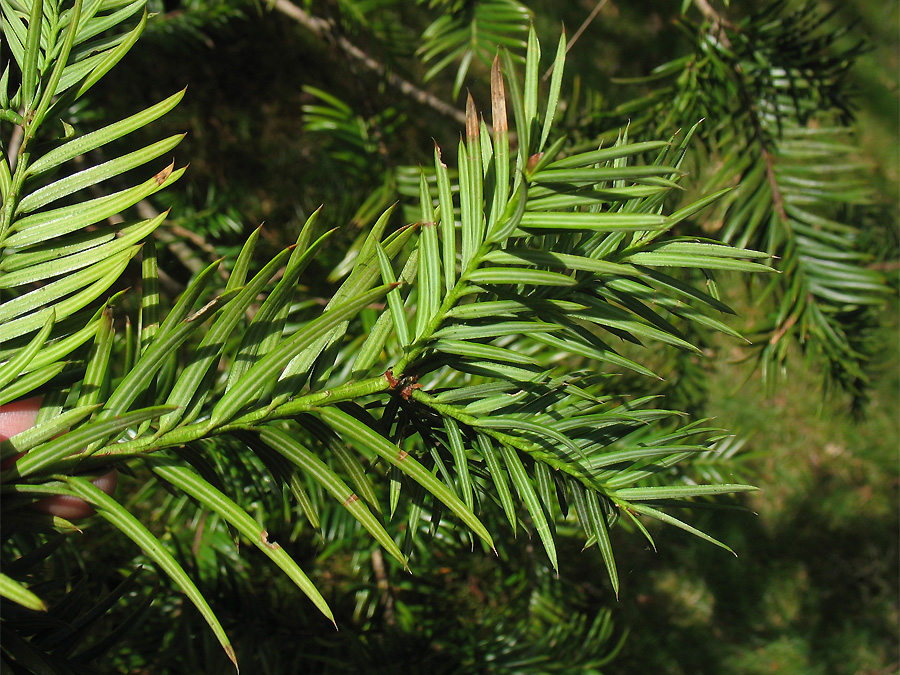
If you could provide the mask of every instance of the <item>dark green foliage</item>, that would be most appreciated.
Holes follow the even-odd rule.
[[[556,56],[544,59],[529,9],[513,1],[441,2],[173,3],[143,4],[1,0],[12,59],[0,89],[4,125],[0,238],[0,404],[36,394],[44,396],[37,427],[0,444],[4,465],[4,665],[82,671],[104,658],[114,671],[220,672],[239,661],[250,672],[392,672],[415,665],[431,672],[599,672],[623,644],[606,607],[624,582],[620,530],[640,533],[654,549],[663,522],[732,551],[712,534],[720,520],[682,515],[684,509],[735,507],[720,495],[753,491],[738,453],[745,443],[703,419],[710,395],[706,372],[717,334],[740,339],[728,316],[746,273],[767,272],[774,251],[783,274],[759,274],[765,315],[754,328],[763,364],[785,364],[790,335],[823,363],[830,378],[860,399],[866,388],[866,334],[886,296],[884,279],[867,262],[853,223],[869,214],[849,131],[843,79],[858,47],[840,45],[814,10],[773,5],[733,24],[700,2],[701,18],[683,18],[689,53],[659,70],[646,97],[606,110],[592,94],[566,101],[565,36],[544,41]],[[20,507],[46,494],[78,496],[100,512],[76,544],[72,523]],[[113,464],[123,473],[123,486],[113,498],[87,481]],[[201,178],[173,196],[170,186],[185,173],[169,158],[176,148]],[[97,555],[97,536],[117,543],[112,562]],[[132,62],[106,75],[144,30]],[[572,570],[573,554],[591,562],[593,579]],[[441,101],[454,98],[468,84],[465,112]],[[249,215],[275,221],[250,232]],[[182,107],[184,77],[196,102]]]
[[[865,397],[868,362],[877,349],[868,337],[889,292],[883,275],[868,266],[874,252],[860,247],[860,220],[872,202],[871,169],[863,160],[852,129],[847,84],[848,74],[863,45],[846,28],[835,30],[829,16],[820,13],[817,4],[807,3],[796,9],[783,2],[770,4],[735,23],[708,7],[697,21],[685,20],[682,24],[696,50],[659,67],[646,81],[656,85],[647,99],[625,105],[612,114],[632,119],[632,129],[658,134],[706,119],[701,139],[710,152],[701,160],[718,164],[708,175],[706,189],[734,185],[737,189],[720,201],[702,229],[736,245],[768,251],[779,257],[778,269],[786,273],[757,292],[769,310],[750,330],[764,373],[784,366],[792,337],[822,368],[827,381],[852,394],[857,407]]]

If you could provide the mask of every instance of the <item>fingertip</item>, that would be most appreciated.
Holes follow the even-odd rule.
[[[83,519],[95,514],[95,509],[82,499],[71,496],[57,495],[41,499],[30,506],[36,510],[71,521]],[[118,476],[116,468],[90,481],[105,493],[111,495],[116,491]]]
[[[17,400],[0,406],[0,441],[4,441],[34,426],[43,399],[39,396]]]

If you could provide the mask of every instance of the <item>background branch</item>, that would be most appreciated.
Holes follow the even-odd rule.
[[[464,112],[446,103],[392,72],[384,65],[349,41],[346,37],[335,33],[333,22],[313,16],[288,0],[276,0],[274,4],[275,9],[298,22],[312,32],[317,38],[330,38],[344,52],[366,68],[381,77],[389,84],[420,104],[427,106],[439,113],[450,118],[464,126],[466,118]]]

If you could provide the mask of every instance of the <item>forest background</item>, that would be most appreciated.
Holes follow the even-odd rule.
[[[900,667],[898,592],[900,347],[896,296],[892,294],[870,339],[878,345],[869,364],[865,396],[838,386],[823,388],[822,365],[791,346],[783,371],[763,375],[750,348],[719,337],[703,346],[710,359],[658,392],[734,431],[727,472],[762,489],[738,501],[748,512],[694,512],[692,523],[734,548],[737,558],[673,528],[652,528],[657,553],[631,533],[612,532],[622,580],[618,600],[611,594],[595,550],[582,553],[574,541],[560,544],[561,579],[536,580],[535,546],[523,535],[506,543],[499,558],[435,550],[412,578],[376,555],[361,579],[352,531],[325,547],[308,538],[307,565],[338,602],[340,634],[318,625],[282,578],[226,574],[221,542],[191,542],[217,551],[193,564],[221,620],[247,658],[247,672],[292,672],[298,662],[316,672],[584,672],[570,646],[590,638],[596,651],[584,657],[606,673],[896,673]],[[455,64],[423,83],[423,70],[404,72],[416,45],[405,32],[386,50],[393,27],[378,20],[381,3],[346,1],[297,3],[313,21],[299,21],[281,3],[150,2],[156,13],[136,47],[91,94],[85,114],[119,119],[188,85],[184,101],[151,133],[188,133],[177,152],[191,164],[179,186],[149,200],[154,210],[173,209],[159,235],[163,289],[174,296],[198,269],[220,256],[233,262],[249,233],[261,223],[260,261],[293,242],[304,221],[323,203],[323,224],[343,228],[304,280],[312,297],[326,297],[342,252],[404,186],[403,168],[430,162],[432,137],[443,147],[453,147],[465,126],[447,110],[404,93],[383,76],[401,73],[421,90],[463,112],[467,87],[476,100],[489,101],[488,71],[476,58],[460,88]],[[873,194],[862,245],[896,292],[900,165],[897,4],[858,0],[836,5],[825,26],[849,30],[845,40],[866,42],[848,76],[860,157],[868,163]],[[677,2],[606,2],[569,51],[563,97],[581,92],[565,116],[606,111],[608,119],[654,86],[638,79],[685,52]],[[147,575],[133,596],[156,595],[154,607],[109,658],[109,672],[224,672],[224,658],[205,626],[165,583]],[[542,44],[553,45],[563,24],[571,35],[598,3],[528,1]],[[93,578],[116,578],[136,561],[132,551],[106,548],[102,537],[89,543]],[[149,519],[178,521],[164,493],[132,496],[130,506],[145,502]],[[557,642],[540,643],[551,662],[525,648],[538,629],[564,625]],[[725,293],[741,320],[752,319],[757,308],[737,285]],[[343,41],[351,42],[384,69],[381,74],[348,54]],[[424,29],[430,16],[418,2],[404,27]],[[732,2],[726,12],[740,18],[754,3]],[[323,109],[345,116],[331,129]],[[355,126],[358,135],[348,140],[335,133]],[[549,584],[566,590],[538,595]],[[115,608],[104,621],[117,623]]]

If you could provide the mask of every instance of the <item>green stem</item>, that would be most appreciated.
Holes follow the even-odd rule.
[[[323,405],[332,405],[340,402],[358,399],[389,390],[392,386],[384,375],[380,375],[357,382],[352,381],[331,389],[312,393],[291,401],[271,410],[267,410],[265,420],[276,418],[289,418]],[[246,415],[235,420],[232,424],[244,426],[256,424],[255,415]]]
[[[249,412],[220,427],[210,427],[207,420],[174,429],[159,436],[145,436],[134,440],[121,443],[97,452],[91,458],[91,464],[99,464],[106,458],[130,455],[137,456],[154,452],[165,448],[179,446],[213,436],[221,435],[238,430],[248,430],[274,420],[287,419],[322,406],[360,398],[389,390],[392,386],[383,375],[356,382],[349,382],[329,390],[316,392],[300,397],[274,408],[263,408]],[[72,458],[77,464],[79,458]]]
[[[415,401],[430,408],[442,416],[451,418],[460,423],[475,429],[479,432],[492,438],[503,444],[530,455],[534,459],[575,478],[591,489],[606,494],[606,490],[589,475],[588,471],[576,461],[565,459],[561,459],[558,455],[538,449],[535,445],[520,437],[510,435],[500,431],[479,426],[479,418],[460,411],[457,407],[441,403],[428,394],[421,390],[413,390],[411,396]]]
[[[402,376],[411,363],[415,362],[429,346],[433,339],[433,335],[441,328],[449,313],[457,304],[460,298],[467,294],[469,286],[467,279],[472,272],[479,268],[484,258],[494,247],[488,242],[484,242],[461,274],[454,287],[447,295],[440,307],[417,340],[407,348],[406,354],[392,367],[394,375],[398,378]]]
[[[21,153],[25,146],[23,141],[12,179],[12,183],[9,194],[5,196],[2,208],[0,211],[0,247],[2,247],[11,227],[14,214],[25,178],[25,168],[29,165],[30,153]]]

